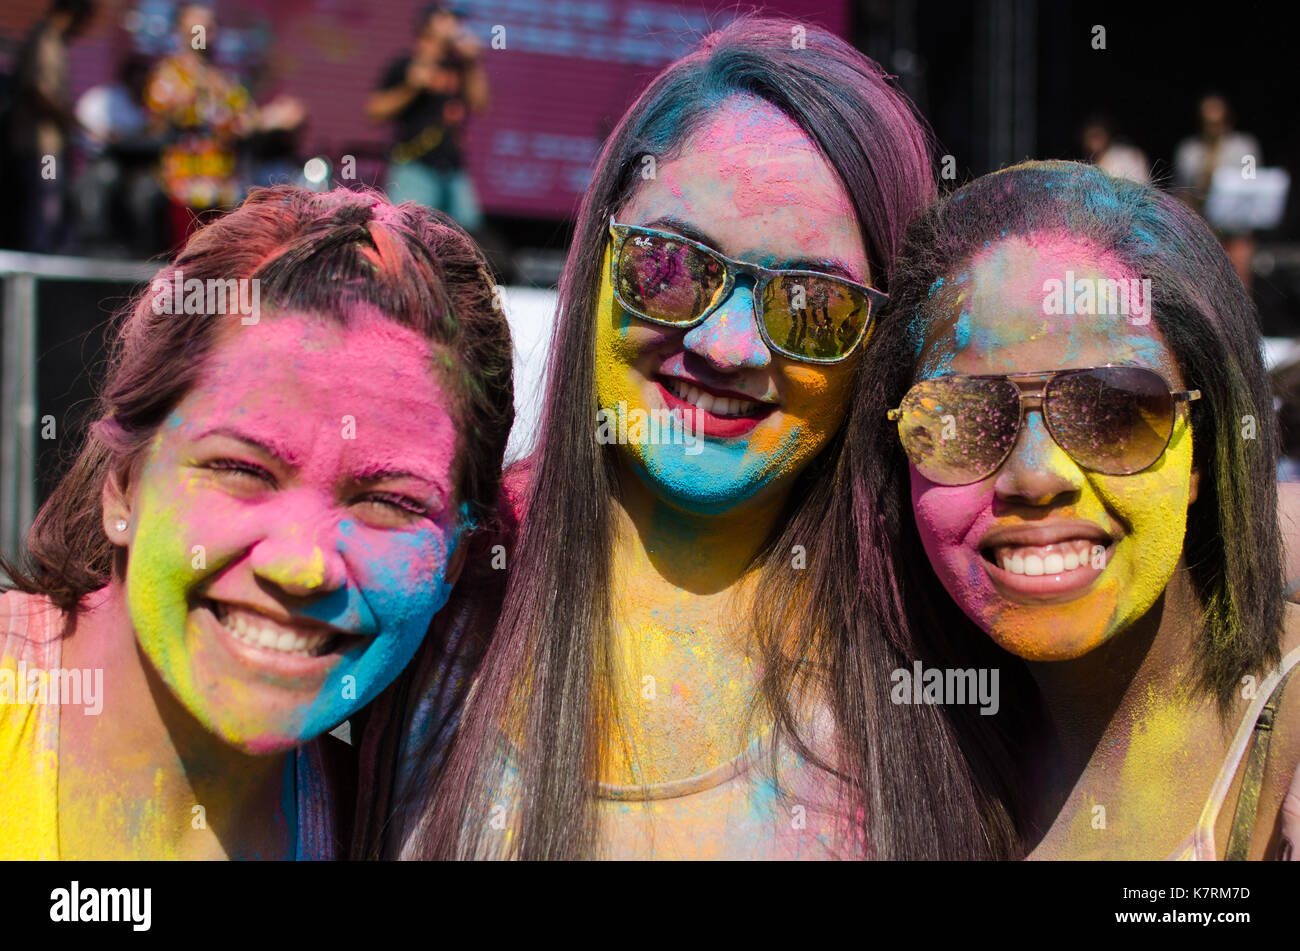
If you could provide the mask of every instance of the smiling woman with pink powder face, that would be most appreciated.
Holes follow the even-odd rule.
[[[988,711],[1021,754],[1003,767],[1027,850],[1036,858],[1265,858],[1290,853],[1283,803],[1300,759],[1300,688],[1288,674],[1300,661],[1300,617],[1285,601],[1275,478],[1276,436],[1252,306],[1208,227],[1180,203],[1152,188],[1110,178],[1090,166],[1053,162],[1021,165],[977,180],[952,194],[913,226],[900,261],[891,307],[865,360],[880,388],[857,403],[846,435],[853,491],[838,517],[858,527],[854,542],[864,578],[857,598],[860,618],[911,642],[923,667],[1001,672],[998,707]]]
[[[369,703],[410,661],[462,569],[468,535],[493,512],[511,409],[509,336],[481,256],[461,230],[415,206],[396,208],[376,196],[343,191],[321,195],[285,187],[256,192],[241,208],[198,233],[124,319],[102,393],[100,415],[77,462],[37,517],[27,565],[12,571],[20,589],[0,596],[0,673],[31,669],[85,671],[95,685],[79,706],[54,706],[30,695],[0,709],[0,743],[13,763],[0,796],[0,855],[75,858],[327,858],[338,854],[352,802],[337,799],[352,767],[327,732]],[[245,309],[216,312],[171,304],[208,279],[243,282]]]

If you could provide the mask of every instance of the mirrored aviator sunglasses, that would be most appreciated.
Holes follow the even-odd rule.
[[[836,363],[848,358],[863,340],[873,316],[888,298],[882,291],[818,271],[771,269],[731,259],[702,243],[668,232],[617,223],[611,216],[610,231],[613,241],[611,264],[615,299],[624,310],[651,323],[688,329],[701,323],[732,294],[739,274],[752,278],[755,319],[765,344],[772,350],[794,360],[815,363]]]
[[[1150,369],[1122,365],[999,376],[943,376],[914,384],[896,409],[888,411],[888,419],[897,421],[900,440],[909,459],[924,478],[937,485],[958,486],[979,482],[998,471],[1015,447],[1026,411],[1039,410],[1052,440],[1083,469],[1107,475],[1132,475],[1151,467],[1161,458],[1172,437],[1179,404],[1200,399],[1200,390],[1172,391],[1162,376]]]

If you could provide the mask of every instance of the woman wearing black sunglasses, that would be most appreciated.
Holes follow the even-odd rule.
[[[996,721],[1017,744],[1022,788],[1016,816],[1034,858],[1259,858],[1290,855],[1282,806],[1300,755],[1300,677],[1287,677],[1300,660],[1300,621],[1284,600],[1273,414],[1252,305],[1208,227],[1181,203],[1155,189],[1110,178],[1088,165],[1028,163],[980,179],[957,191],[915,223],[895,272],[890,307],[873,336],[846,437],[841,473],[854,487],[825,512],[820,549],[856,558],[863,571],[851,623],[884,630],[913,654],[928,691],[891,684],[897,702],[963,702],[945,693],[953,669],[1013,671],[1023,658],[1041,694],[1043,710],[1022,709],[1023,687],[1003,684]],[[1034,737],[1036,715],[1051,735]]]
[[[463,619],[455,643],[467,646],[457,675],[439,667],[412,688],[419,701],[382,853],[416,857],[978,857],[1010,853],[1013,840],[994,793],[971,776],[957,732],[934,707],[899,711],[872,687],[902,660],[875,636],[835,643],[791,666],[763,658],[750,633],[754,592],[802,585],[808,539],[775,546],[772,540],[809,499],[826,497],[861,345],[882,298],[903,228],[934,196],[927,133],[876,65],[824,30],[783,21],[745,18],[731,24],[659,75],[611,133],[585,200],[565,274],[539,450],[510,480],[521,492],[524,516],[499,622]]]

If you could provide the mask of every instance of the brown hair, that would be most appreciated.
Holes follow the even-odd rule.
[[[90,430],[70,469],[38,513],[28,537],[26,557],[20,565],[0,564],[20,590],[46,595],[64,611],[75,611],[82,597],[109,582],[121,550],[112,545],[102,529],[101,492],[110,472],[126,479],[161,425],[194,383],[217,335],[220,314],[157,314],[154,299],[177,281],[257,279],[261,305],[268,310],[300,310],[346,323],[352,306],[366,303],[442,348],[441,367],[459,400],[462,445],[458,494],[474,521],[485,521],[495,510],[505,445],[513,419],[511,340],[506,320],[494,301],[494,282],[483,256],[465,232],[448,217],[410,202],[396,207],[377,192],[338,189],[321,195],[293,185],[253,190],[240,207],[195,233],[180,253],[120,315]]]

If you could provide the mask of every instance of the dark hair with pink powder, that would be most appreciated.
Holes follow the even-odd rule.
[[[443,214],[409,203],[394,207],[378,192],[338,189],[321,195],[292,185],[254,190],[241,206],[195,233],[177,256],[119,318],[90,431],[72,466],[38,513],[28,538],[25,564],[4,567],[19,589],[46,595],[66,611],[75,611],[83,596],[107,584],[124,551],[108,540],[102,526],[101,491],[110,473],[128,483],[159,427],[197,380],[223,321],[238,320],[238,315],[155,313],[155,292],[177,279],[258,280],[262,320],[273,319],[275,310],[307,312],[345,324],[354,305],[367,305],[432,342],[437,366],[455,395],[460,424],[458,495],[476,521],[484,521],[495,511],[505,444],[513,419],[511,339],[504,316],[495,305],[493,278],[481,253],[462,229]]]
[[[1285,598],[1277,488],[1278,435],[1255,309],[1218,240],[1203,219],[1183,203],[1156,188],[1113,178],[1092,166],[1069,162],[1033,162],[1012,167],[967,184],[915,223],[899,267],[905,278],[882,323],[880,339],[868,359],[876,371],[871,390],[854,401],[863,413],[845,426],[853,442],[864,449],[853,454],[855,489],[873,509],[891,517],[875,526],[867,543],[873,552],[900,545],[898,570],[905,573],[922,549],[909,516],[898,521],[907,465],[897,438],[885,439],[884,410],[868,419],[875,407],[894,406],[914,381],[917,354],[930,320],[929,291],[936,279],[956,273],[974,252],[1007,235],[1064,234],[1121,262],[1134,275],[1152,280],[1152,318],[1174,356],[1188,388],[1201,390],[1202,398],[1191,404],[1194,462],[1201,475],[1197,500],[1189,507],[1183,555],[1206,615],[1195,641],[1200,686],[1226,709],[1244,677],[1277,664]],[[910,580],[917,602],[946,597],[923,572]],[[1249,439],[1243,434],[1243,418],[1257,421]],[[882,570],[892,569],[892,559],[874,559]]]
[[[601,745],[610,728],[612,535],[617,488],[615,448],[597,445],[592,422],[596,398],[593,330],[609,218],[633,198],[647,154],[666,161],[731,97],[746,95],[767,101],[793,120],[817,146],[850,195],[874,280],[886,289],[905,227],[935,196],[928,134],[907,99],[893,87],[878,66],[838,38],[815,26],[806,26],[806,49],[792,48],[793,21],[746,17],[707,37],[695,50],[663,70],[624,115],[606,142],[578,216],[576,235],[563,276],[538,453],[529,461],[523,527],[514,552],[506,600],[449,753],[429,746],[409,773],[422,779],[402,806],[421,818],[404,854],[425,857],[496,855],[529,859],[566,859],[598,856],[600,835],[595,793]],[[885,748],[872,712],[850,686],[826,693],[840,728],[843,761],[826,766],[848,777],[861,796],[846,813],[858,817],[871,853],[883,857],[1001,854],[990,842],[961,757],[938,713],[928,708]],[[492,829],[488,820],[503,783],[502,728],[517,742],[519,770],[511,782],[519,793],[510,837]],[[833,470],[841,442],[838,437],[805,470],[791,496],[795,510]],[[792,580],[789,562],[770,547],[758,557],[759,587]],[[770,710],[794,731],[789,709],[792,677],[764,684]],[[854,655],[858,667],[898,666],[887,649]],[[946,781],[916,787],[910,778],[934,774]]]

